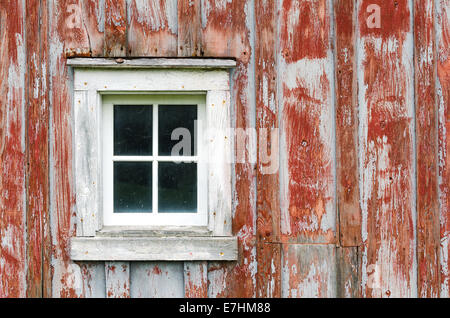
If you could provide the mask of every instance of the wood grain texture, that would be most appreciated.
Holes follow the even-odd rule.
[[[199,56],[203,56],[202,41],[201,14],[201,0],[178,0],[178,50],[178,57]]]
[[[143,0],[132,0],[128,2],[127,10],[128,14],[128,56],[152,56],[177,57],[177,0],[157,0],[153,1]]]
[[[82,294],[84,298],[106,298],[106,287],[105,266],[105,262],[84,262],[79,264],[81,269],[82,285]]]
[[[49,255],[50,246],[48,242],[49,225],[48,221],[49,199],[49,182],[48,178],[49,170],[49,146],[48,142],[49,134],[48,77],[48,44],[47,40],[48,22],[47,1],[26,1],[26,45],[27,49],[26,96],[27,107],[26,114],[26,137],[27,171],[26,205],[27,217],[26,227],[27,237],[27,297],[41,297],[49,294],[48,290],[43,292],[46,288],[48,281],[50,261]],[[36,29],[36,25],[41,26]]]
[[[450,248],[450,132],[450,54],[450,0],[439,0],[435,2],[437,11],[436,24],[437,66],[438,119],[439,153],[439,179],[440,221],[440,264],[441,268],[440,281],[440,297],[450,297],[450,260],[449,256]]]
[[[127,23],[126,0],[106,0],[105,5],[105,16],[104,39],[104,56],[113,57],[122,57],[127,55]]]
[[[25,297],[27,292],[26,281],[27,274],[26,263],[26,243],[25,168],[26,161],[25,144],[25,90],[26,54],[25,47],[26,43],[24,19],[25,9],[22,2],[0,1],[0,123],[0,260],[0,297]]]
[[[131,265],[130,279],[132,283],[130,289],[131,298],[182,298],[185,294],[183,262],[133,262]]]
[[[254,72],[253,54],[254,36],[254,14],[253,1],[247,0],[220,1],[202,0],[201,5],[202,29],[202,46],[205,56],[224,57],[236,58],[237,66],[231,75],[232,86],[231,97],[231,127],[244,129],[255,127]],[[256,150],[254,138],[245,137],[243,142],[238,143],[237,137],[234,138],[235,164],[232,170],[232,185],[233,203],[232,234],[238,237],[239,258],[238,262],[223,263],[209,262],[208,267],[208,297],[254,297],[256,293],[256,255],[255,224],[256,220],[255,165],[250,159]],[[238,158],[236,154],[244,154]]]
[[[370,0],[360,2],[358,6],[359,35],[358,44],[358,74],[360,118],[359,133],[361,176],[360,184],[362,211],[362,295],[366,297],[417,297],[416,220],[415,206],[416,200],[415,186],[414,115],[413,35],[411,22],[412,2],[407,0],[392,2]],[[374,3],[380,7],[382,28],[371,28],[367,21],[369,17],[367,6]]]
[[[233,261],[237,259],[237,240],[233,237],[190,237],[184,236],[176,237],[172,236],[166,237],[155,237],[146,236],[142,237],[78,237],[72,239],[70,253],[72,259],[79,261],[155,261],[159,260],[164,261],[197,261],[201,260],[228,261]]]
[[[50,134],[50,209],[52,247],[52,297],[82,297],[84,293],[82,271],[79,265],[72,262],[70,258],[70,240],[76,233],[75,193],[73,138],[73,90],[72,73],[68,70],[65,56],[92,56],[101,55],[103,51],[102,18],[103,8],[99,6],[101,2],[91,1],[69,1],[63,2],[54,0],[49,3],[49,16],[51,17],[49,31],[49,42],[50,102],[51,107]]]
[[[336,260],[336,247],[332,244],[282,244],[282,269],[281,273],[282,291],[282,298],[326,298],[337,297],[337,292],[336,277],[337,273]]]
[[[279,133],[271,134],[278,131],[277,75],[276,68],[277,51],[276,44],[278,35],[277,30],[277,1],[255,1],[255,18],[258,22],[255,26],[255,77],[257,145],[258,149],[257,160],[257,218],[256,222],[257,240],[257,297],[281,297],[281,253],[279,244],[272,244],[279,241],[280,237],[279,170]],[[270,152],[271,156],[267,156]]]
[[[298,1],[284,0],[281,9],[278,76],[280,77],[280,159],[281,211],[281,237],[284,242],[301,243],[336,243],[336,225],[334,159],[334,115],[332,89],[334,80],[333,65],[333,58],[330,45],[330,32],[331,14],[330,1],[325,0],[313,1]]]
[[[64,41],[62,41],[64,53],[66,57],[75,56],[97,56],[102,55],[103,51],[103,7],[100,6],[101,1],[93,0],[88,0],[84,1],[78,0],[66,0],[68,1],[56,2],[51,7],[55,9],[53,19],[58,19],[58,28],[65,36]]]
[[[106,298],[130,298],[130,262],[105,262],[106,289]]]
[[[359,246],[361,242],[361,212],[359,200],[359,189],[358,182],[359,178],[358,159],[358,114],[355,55],[356,6],[354,0],[335,0],[334,4],[336,55],[336,64],[335,68],[336,84],[336,177],[337,204],[339,227],[339,242],[341,246]]]
[[[415,85],[416,138],[417,164],[417,247],[418,269],[418,296],[423,297],[439,297],[439,281],[440,277],[439,258],[440,230],[439,225],[438,176],[438,162],[437,149],[438,145],[436,85],[436,59],[434,30],[435,18],[435,9],[434,2],[430,0],[419,0],[414,2],[414,31]]]
[[[185,293],[184,297],[189,298],[207,298],[208,287],[207,276],[207,261],[200,261],[198,262],[184,262],[184,281]]]
[[[337,272],[336,277],[336,283],[337,297],[344,298],[358,298],[361,294],[361,290],[360,286],[361,282],[360,272],[361,262],[361,255],[359,251],[361,249],[358,247],[340,247],[336,249],[336,267]]]

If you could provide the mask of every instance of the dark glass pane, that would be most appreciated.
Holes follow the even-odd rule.
[[[114,105],[114,155],[152,155],[152,106],[142,105]]]
[[[158,115],[159,127],[159,156],[171,156],[173,148],[175,151],[174,155],[193,156],[194,155],[194,140],[196,140],[194,133],[194,123],[197,118],[197,105],[159,105]],[[176,140],[172,140],[172,132],[174,132]],[[183,146],[181,152],[179,146]],[[178,128],[182,128],[175,131],[173,131]]]
[[[145,212],[152,212],[152,162],[114,162],[114,213]]]
[[[159,162],[158,174],[158,191],[159,189],[158,200],[159,212],[197,212],[197,163],[185,163]]]

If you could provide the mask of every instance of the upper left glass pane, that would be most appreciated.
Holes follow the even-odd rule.
[[[152,156],[152,115],[153,117],[152,105],[114,105],[114,156]]]

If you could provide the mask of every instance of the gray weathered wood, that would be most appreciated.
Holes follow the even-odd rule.
[[[183,262],[133,262],[131,264],[130,279],[132,283],[130,287],[130,292],[131,298],[180,298],[184,297],[185,291],[184,292]]]
[[[75,103],[74,107],[75,123],[75,159],[77,206],[77,236],[94,236],[99,226],[99,196],[98,194],[100,182],[100,168],[99,147],[98,132],[97,128],[99,124],[97,99],[97,95],[95,91],[74,91]]]
[[[74,67],[86,67],[90,68],[94,67],[117,68],[202,68],[200,69],[209,68],[231,68],[236,67],[236,61],[232,59],[197,59],[181,58],[177,59],[159,58],[143,58],[131,59],[115,58],[117,59],[109,58],[72,58],[67,60],[67,65]]]
[[[231,168],[231,146],[230,129],[231,125],[230,112],[230,93],[227,91],[212,91],[207,93],[207,131],[205,135],[208,152],[208,206],[210,218],[209,225],[215,235],[231,235]]]
[[[237,246],[237,238],[233,237],[78,237],[72,239],[71,248],[71,256],[72,260],[81,261],[101,260],[110,261],[147,261],[151,260],[170,261],[219,260],[228,261],[237,260],[238,253]]]
[[[111,298],[130,298],[130,262],[105,262],[106,289],[106,297]]]

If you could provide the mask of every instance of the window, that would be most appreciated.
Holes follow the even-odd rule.
[[[74,71],[74,150],[77,234],[71,241],[71,258],[76,261],[191,260],[237,260],[237,238],[231,234],[231,195],[230,78],[228,70],[235,66],[235,61],[224,59],[137,59],[125,60],[77,58],[67,60]]]
[[[201,128],[205,120],[205,94],[199,95],[194,94],[190,95],[164,93],[160,94],[107,95],[103,96],[103,187],[104,226],[118,226],[122,225],[135,226],[147,225],[152,226],[207,226],[206,187],[207,183],[203,149]]]

